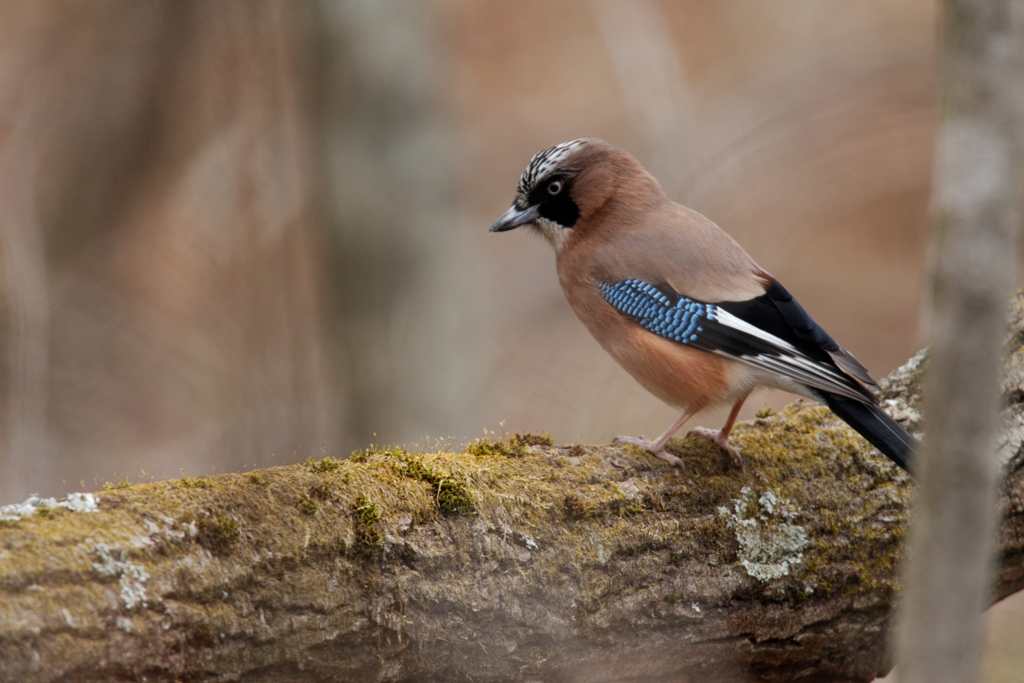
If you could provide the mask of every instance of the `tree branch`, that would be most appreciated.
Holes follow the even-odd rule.
[[[208,680],[276,681],[345,680],[785,681],[867,681],[889,669],[886,640],[892,621],[907,508],[913,498],[913,482],[822,407],[799,403],[736,429],[734,441],[746,456],[745,470],[722,472],[720,454],[701,439],[672,442],[688,469],[680,473],[644,453],[612,446],[555,446],[537,437],[474,444],[467,453],[409,454],[399,449],[379,449],[339,464],[329,459],[287,467],[132,486],[101,492],[96,513],[50,508],[0,527],[0,679],[13,681]],[[1006,455],[996,592],[1001,599],[1024,586],[1024,297],[1015,301],[1004,384],[1007,402],[1003,449]],[[917,427],[922,353],[886,380],[885,406],[912,429]]]

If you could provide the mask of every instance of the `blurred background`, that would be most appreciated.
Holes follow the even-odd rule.
[[[196,0],[28,0],[0,4],[0,490],[3,502],[96,488],[124,477],[137,481],[286,464],[323,453],[340,456],[374,442],[414,445],[445,439],[456,446],[490,431],[550,432],[560,441],[605,442],[617,434],[659,434],[676,414],[641,389],[590,338],[563,301],[549,247],[525,233],[489,235],[486,228],[511,202],[519,175],[535,151],[581,136],[598,136],[632,152],[659,178],[669,195],[715,220],[794,293],[825,328],[880,377],[918,350],[936,97],[936,4],[930,0],[717,0],[520,0],[516,3],[394,0],[211,2]],[[1024,680],[1014,644],[989,669],[990,681]],[[748,401],[744,416],[792,398],[767,392]],[[1021,633],[1021,608],[999,614]],[[724,416],[710,413],[697,421],[714,426]]]
[[[552,250],[526,233],[488,235],[487,227],[509,204],[524,166],[536,151],[573,137],[600,136],[632,152],[660,179],[670,196],[703,212],[725,228],[878,376],[884,375],[917,351],[935,111],[935,11],[932,2],[530,0],[514,3],[376,0],[226,3],[180,0],[43,0],[0,5],[0,346],[3,496],[56,495],[128,476],[131,481],[285,464],[322,452],[341,456],[374,442],[406,445],[451,438],[455,446],[489,431],[551,432],[559,441],[606,441],[618,433],[658,433],[676,417],[609,359],[572,315],[557,284]],[[748,402],[747,413],[792,399],[765,393]]]

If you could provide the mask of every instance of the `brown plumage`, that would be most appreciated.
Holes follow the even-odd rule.
[[[616,442],[634,444],[676,465],[682,462],[664,451],[667,441],[691,415],[709,406],[731,404],[733,408],[725,425],[718,432],[700,428],[690,431],[718,443],[740,465],[740,456],[727,440],[741,405],[755,386],[776,387],[824,402],[905,469],[916,442],[877,407],[874,382],[864,367],[817,326],[781,285],[755,263],[739,244],[707,218],[668,199],[655,179],[633,157],[601,140],[585,137],[536,154],[521,178],[515,202],[490,229],[497,233],[525,224],[542,234],[555,248],[559,281],[572,310],[609,354],[652,394],[684,412],[657,440],[617,436]]]

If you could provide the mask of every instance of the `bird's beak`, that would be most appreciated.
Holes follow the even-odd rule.
[[[513,229],[523,224],[534,220],[540,217],[539,210],[539,205],[533,205],[526,209],[522,210],[513,205],[506,211],[494,222],[490,228],[489,232],[500,232]]]

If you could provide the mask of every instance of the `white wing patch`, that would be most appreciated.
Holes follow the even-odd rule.
[[[715,306],[714,318],[724,325],[757,338],[776,347],[780,348],[795,354],[803,355],[793,346],[789,343],[735,316],[719,306]]]
[[[720,355],[738,360],[759,368],[787,377],[811,387],[863,402],[868,400],[866,396],[849,385],[850,377],[810,358],[789,343],[740,319],[720,307],[716,307],[714,317],[721,324],[742,333],[755,337],[781,351],[779,356],[764,354],[750,355],[744,354],[739,356],[719,351],[715,351]]]

